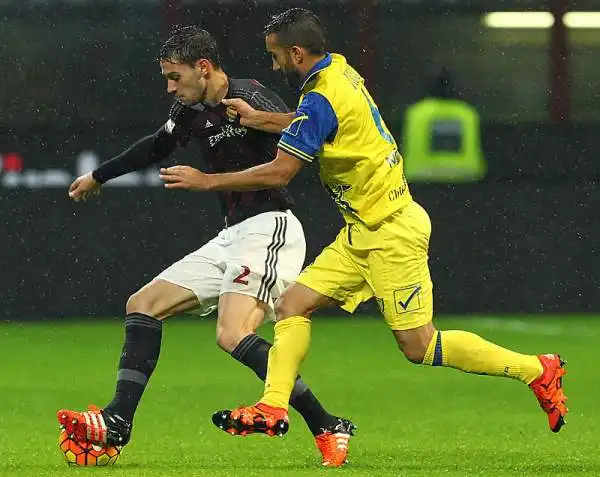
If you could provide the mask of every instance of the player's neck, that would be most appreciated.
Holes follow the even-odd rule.
[[[213,70],[213,77],[208,84],[206,97],[204,102],[209,106],[213,107],[220,103],[224,99],[227,94],[229,87],[229,82],[228,78],[226,74],[223,70]]]
[[[306,62],[302,65],[302,71],[301,69],[302,76],[305,80],[309,73],[314,67],[316,64],[323,60],[326,56],[326,54],[321,55],[308,57]]]

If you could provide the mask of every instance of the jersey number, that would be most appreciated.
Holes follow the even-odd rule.
[[[233,282],[236,283],[244,285],[248,285],[248,280],[244,279],[250,274],[250,269],[246,266],[242,266],[242,273],[240,274],[235,278],[234,278]]]
[[[396,144],[393,138],[386,130],[382,118],[379,111],[377,107],[372,100],[369,95],[363,87],[362,92],[365,97],[370,108],[371,114],[375,124],[380,134],[387,143]]]

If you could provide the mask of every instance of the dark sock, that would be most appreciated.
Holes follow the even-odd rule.
[[[323,407],[302,379],[298,376],[291,394],[290,405],[302,415],[313,435],[317,435],[322,433],[322,429],[327,427],[336,422],[336,417],[328,413]],[[263,381],[266,379],[269,349],[273,346],[262,338],[255,334],[250,334],[240,341],[236,348],[232,351],[231,355],[237,360],[254,371],[257,376]]]
[[[140,313],[131,313],[126,316],[125,323],[125,339],[119,363],[116,390],[113,400],[104,409],[106,413],[118,415],[128,422],[132,422],[137,407],[150,377],[156,366],[160,351],[162,334],[162,321]]]

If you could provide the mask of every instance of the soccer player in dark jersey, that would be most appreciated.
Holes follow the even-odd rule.
[[[111,445],[123,445],[129,442],[135,411],[158,360],[162,335],[162,320],[177,313],[195,309],[207,314],[218,306],[217,335],[218,345],[265,380],[270,344],[254,332],[267,316],[272,316],[274,303],[288,283],[292,282],[303,266],[306,246],[302,226],[292,212],[293,202],[285,187],[254,191],[222,192],[218,193],[226,225],[214,239],[169,267],[129,298],[126,305],[125,338],[119,364],[115,396],[103,409],[92,406],[85,412],[61,410],[57,415],[60,424],[78,440]],[[278,96],[255,80],[230,78],[222,69],[216,43],[209,33],[195,26],[178,28],[161,48],[159,57],[161,72],[166,79],[168,92],[174,95],[174,102],[167,121],[157,132],[140,140],[124,152],[99,166],[95,171],[75,179],[68,192],[74,201],[85,200],[106,182],[129,172],[150,166],[164,159],[179,146],[186,146],[191,138],[199,141],[208,171],[216,173],[240,170],[274,160],[278,139],[277,135],[246,128],[228,117],[221,100],[238,96],[257,108],[282,113],[290,111]],[[338,466],[346,462],[347,440],[355,427],[351,422],[328,413],[299,376],[290,403],[304,418],[322,454],[324,465]],[[194,174],[198,170],[185,166],[176,166]],[[340,434],[346,438],[343,446],[338,445]]]

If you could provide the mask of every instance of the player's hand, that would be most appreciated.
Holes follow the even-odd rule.
[[[229,119],[234,120],[239,117],[241,126],[250,126],[255,115],[256,115],[257,111],[245,101],[239,98],[233,98],[229,99],[223,99],[222,102],[226,107],[226,113]]]
[[[98,182],[93,178],[92,173],[88,173],[77,178],[71,185],[68,193],[70,198],[77,202],[87,200],[90,196],[99,194],[102,184]]]
[[[160,178],[166,182],[165,187],[172,189],[183,189],[203,191],[211,189],[211,176],[189,166],[184,166],[179,165],[166,168],[160,168]]]

